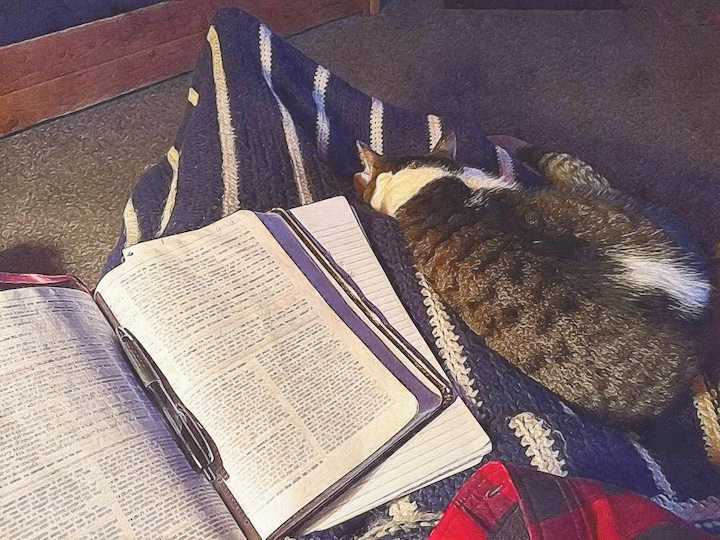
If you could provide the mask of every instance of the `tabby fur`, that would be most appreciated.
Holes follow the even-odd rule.
[[[355,186],[367,203],[396,219],[418,267],[435,291],[487,345],[529,376],[570,402],[621,425],[637,427],[666,414],[688,390],[700,369],[701,333],[708,309],[710,285],[701,255],[692,247],[677,242],[678,235],[657,225],[642,205],[600,183],[559,186],[555,189],[524,188],[506,174],[496,175],[461,166],[454,161],[455,137],[450,133],[442,138],[431,155],[389,161],[360,143],[359,149],[365,170],[355,176]]]

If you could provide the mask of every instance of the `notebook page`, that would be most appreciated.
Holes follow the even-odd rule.
[[[478,464],[491,448],[490,439],[461,400],[457,400],[385,461],[364,477],[363,481],[303,528],[304,532],[326,529],[388,501]],[[368,300],[376,306],[393,326],[444,376],[444,372],[402,304],[368,243],[351,207],[344,197],[336,197],[291,210],[292,212],[344,270],[351,276]]]

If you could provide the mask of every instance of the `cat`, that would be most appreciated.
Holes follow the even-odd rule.
[[[428,156],[386,159],[359,141],[358,148],[364,170],[354,176],[355,188],[368,205],[396,219],[419,270],[440,297],[485,343],[530,377],[568,401],[618,425],[637,429],[665,415],[686,395],[701,366],[701,335],[712,289],[703,259],[694,247],[682,244],[682,234],[658,226],[645,207],[600,181],[565,182],[553,188],[525,188],[515,180],[510,157],[498,147],[501,173],[496,176],[455,162],[456,137],[447,132]]]

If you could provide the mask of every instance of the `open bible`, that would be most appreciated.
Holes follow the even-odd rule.
[[[239,212],[202,229],[140,244],[125,251],[125,262],[102,278],[94,296],[58,280],[37,279],[40,285],[0,291],[0,425],[5,433],[0,448],[6,466],[0,474],[0,537],[51,536],[61,533],[78,538],[278,538],[290,531],[305,532],[330,527],[384,502],[478,463],[489,448],[489,440],[465,406],[453,396],[447,381],[389,285],[345,199],[337,198],[296,210],[296,214]]]

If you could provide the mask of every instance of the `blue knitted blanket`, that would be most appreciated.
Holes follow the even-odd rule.
[[[277,206],[288,208],[343,194],[351,201],[384,268],[405,306],[452,378],[456,389],[491,436],[495,448],[489,458],[527,465],[559,475],[584,476],[633,490],[709,531],[720,531],[720,469],[711,460],[720,460],[720,428],[717,421],[717,396],[703,380],[696,381],[695,394],[666,426],[667,437],[657,437],[652,445],[567,407],[559,398],[532,381],[491,351],[443,306],[418,275],[393,219],[367,209],[354,194],[351,179],[360,166],[354,141],[365,141],[378,152],[396,155],[427,153],[444,130],[453,129],[458,137],[458,159],[489,171],[498,171],[496,148],[479,130],[458,120],[403,110],[357,91],[277,37],[256,19],[238,10],[226,9],[215,15],[189,89],[187,111],[174,144],[163,161],[141,176],[125,209],[123,232],[107,263],[106,270],[120,264],[122,246],[201,227],[241,208],[264,211]],[[469,475],[468,471],[420,490],[407,499],[365,514],[331,530],[311,535],[319,539],[362,537],[424,538],[458,487]],[[543,181],[517,162],[518,180],[530,184]]]

